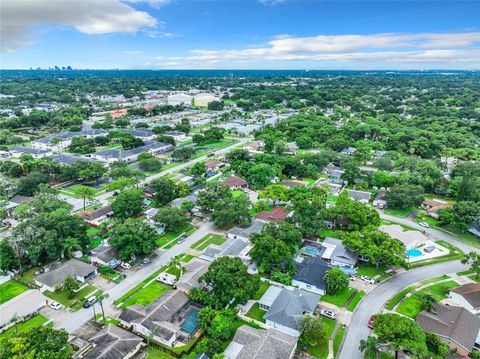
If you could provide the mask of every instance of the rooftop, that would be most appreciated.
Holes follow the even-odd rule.
[[[257,220],[253,220],[247,227],[235,227],[231,228],[228,232],[228,234],[236,236],[248,237],[249,238],[252,234],[261,232],[266,224],[265,222]]]
[[[223,183],[224,184],[231,187],[243,187],[248,185],[248,182],[245,180],[239,177],[235,176],[231,176],[224,180]]]
[[[480,283],[469,283],[471,284],[466,284],[456,288],[450,290],[450,292],[456,293],[457,294],[465,298],[465,300],[471,304],[474,308],[480,307]]]
[[[269,211],[262,211],[257,214],[255,218],[260,220],[272,222],[270,221],[282,221],[286,219],[288,215],[288,213],[285,209],[284,207],[276,207]]]
[[[41,274],[36,277],[36,281],[37,281],[50,287],[54,287],[56,284],[63,283],[65,278],[69,275],[73,277],[85,277],[97,269],[93,266],[83,262],[76,259],[70,259],[57,268],[47,272]]]
[[[138,348],[139,344],[143,343],[143,339],[134,334],[115,325],[110,325],[103,329],[96,335],[89,340],[95,345],[93,349],[86,353],[83,357],[85,359],[108,359],[125,358],[129,354]]]
[[[312,257],[304,259],[302,262],[296,262],[296,273],[291,279],[301,282],[306,283],[324,291],[326,290],[326,284],[324,279],[326,272],[332,267],[319,257]]]

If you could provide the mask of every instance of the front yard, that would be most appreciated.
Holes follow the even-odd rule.
[[[24,292],[28,290],[29,288],[25,285],[16,281],[12,280],[10,280],[0,285],[0,304],[2,304],[6,302]]]
[[[18,332],[24,332],[29,330],[29,329],[38,327],[48,322],[47,318],[41,315],[36,315],[26,321],[19,323],[5,331],[0,334],[0,339],[6,338]],[[53,325],[53,323],[50,323],[49,326]]]
[[[96,291],[96,287],[92,285],[88,284],[77,292],[73,298],[68,298],[67,294],[62,290],[54,292],[46,291],[45,290],[44,294],[51,299],[65,306],[66,307],[70,307],[88,297],[92,292]],[[74,309],[78,310],[81,306],[76,306]]]
[[[325,318],[322,318],[325,325],[324,329],[325,333],[323,338],[314,346],[307,345],[300,337],[298,344],[298,348],[301,350],[305,349],[310,354],[316,357],[322,359],[327,359],[329,352],[328,342],[334,330],[336,325],[336,321]]]
[[[166,285],[162,284],[155,280],[155,281],[145,287],[134,294],[123,303],[120,307],[127,307],[134,304],[138,304],[144,306],[146,306],[151,303],[167,290],[171,289],[171,287]]]
[[[188,236],[195,231],[198,228],[190,224],[187,225],[175,231],[167,231],[161,235],[159,237],[156,241],[157,246],[160,247],[164,247],[167,249],[172,247],[176,242],[177,241],[173,241],[182,235]]]
[[[226,241],[226,237],[216,234],[209,233],[201,239],[192,245],[191,248],[195,249],[199,251],[203,251],[206,248],[211,244],[220,245]]]
[[[347,301],[352,295],[355,291],[355,289],[351,288],[348,287],[336,295],[334,295],[326,294],[321,297],[321,301],[327,302],[335,305],[339,307],[344,307]]]

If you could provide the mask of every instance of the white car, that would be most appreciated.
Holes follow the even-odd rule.
[[[426,228],[430,228],[429,224],[425,222],[419,222],[419,225]]]
[[[131,268],[131,264],[130,264],[126,262],[122,262],[121,265],[122,268],[127,269],[127,270]]]
[[[53,301],[49,303],[49,307],[55,310],[58,310],[62,308],[62,305],[57,302]]]
[[[335,320],[336,314],[336,313],[330,310],[321,309],[320,314],[324,316],[333,320]]]
[[[361,279],[364,281],[371,284],[375,284],[375,280],[373,278],[363,275],[362,274]]]

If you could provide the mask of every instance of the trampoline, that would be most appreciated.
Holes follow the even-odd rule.
[[[192,309],[188,314],[183,322],[180,327],[183,331],[189,334],[193,334],[198,328],[199,327],[198,316],[198,310],[196,309]]]

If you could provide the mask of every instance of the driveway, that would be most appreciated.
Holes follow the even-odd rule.
[[[106,315],[114,309],[113,302],[140,283],[170,261],[170,259],[188,250],[192,244],[199,240],[207,234],[215,230],[213,223],[209,222],[200,227],[199,229],[186,238],[182,244],[178,244],[153,259],[152,262],[142,267],[117,285],[107,291],[109,298],[103,301],[103,304]],[[86,309],[82,308],[79,311],[72,313],[60,323],[54,327],[59,328],[64,328],[67,332],[72,333],[81,327],[86,322],[93,317],[93,308]],[[99,305],[95,305],[97,313],[100,311]]]

